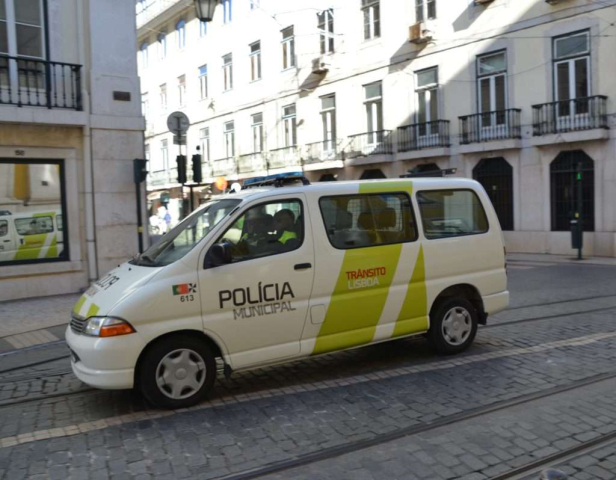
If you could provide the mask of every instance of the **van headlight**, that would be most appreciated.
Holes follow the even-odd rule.
[[[120,318],[108,317],[90,317],[87,321],[83,334],[96,337],[110,337],[135,333],[135,329],[126,321]]]

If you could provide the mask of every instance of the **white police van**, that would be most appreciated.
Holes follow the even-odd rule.
[[[439,353],[450,354],[464,351],[474,340],[478,324],[485,324],[487,316],[507,308],[509,299],[502,234],[497,217],[483,188],[473,180],[432,178],[310,184],[300,175],[287,174],[258,182],[236,194],[224,196],[205,204],[139,256],[117,268],[91,286],[75,305],[66,338],[71,351],[73,372],[84,382],[98,388],[123,389],[137,387],[156,405],[173,408],[185,407],[199,402],[212,389],[216,375],[216,358],[222,359],[227,373],[425,333]]]

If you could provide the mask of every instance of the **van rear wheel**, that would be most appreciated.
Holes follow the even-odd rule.
[[[180,335],[169,337],[156,344],[148,351],[143,359],[140,375],[140,387],[143,394],[150,402],[159,407],[176,409],[190,407],[202,401],[211,391],[216,377],[216,365],[214,357],[208,345],[197,338],[185,335]]]
[[[477,311],[471,302],[463,298],[451,298],[441,303],[436,309],[433,318],[431,318],[431,324],[428,336],[433,346],[439,354],[449,355],[459,353],[467,349],[472,343],[476,335],[478,323],[478,316]]]

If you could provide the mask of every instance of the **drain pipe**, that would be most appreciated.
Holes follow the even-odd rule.
[[[98,263],[96,243],[94,198],[92,152],[90,118],[90,93],[87,87],[90,77],[89,64],[85,50],[90,48],[89,36],[85,34],[84,29],[89,29],[89,8],[85,7],[90,2],[77,2],[77,17],[79,64],[82,65],[83,71],[81,78],[82,100],[82,106],[86,116],[86,124],[83,128],[83,146],[84,180],[85,213],[86,225],[86,253],[88,269],[88,279],[91,284],[98,279]]]

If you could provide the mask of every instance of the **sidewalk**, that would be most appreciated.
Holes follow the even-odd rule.
[[[573,255],[528,254],[527,253],[508,253],[507,256],[508,261],[517,262],[542,263],[551,263],[549,264],[560,263],[579,264],[594,265],[616,266],[616,258],[610,257],[585,257],[581,260],[577,260]]]

